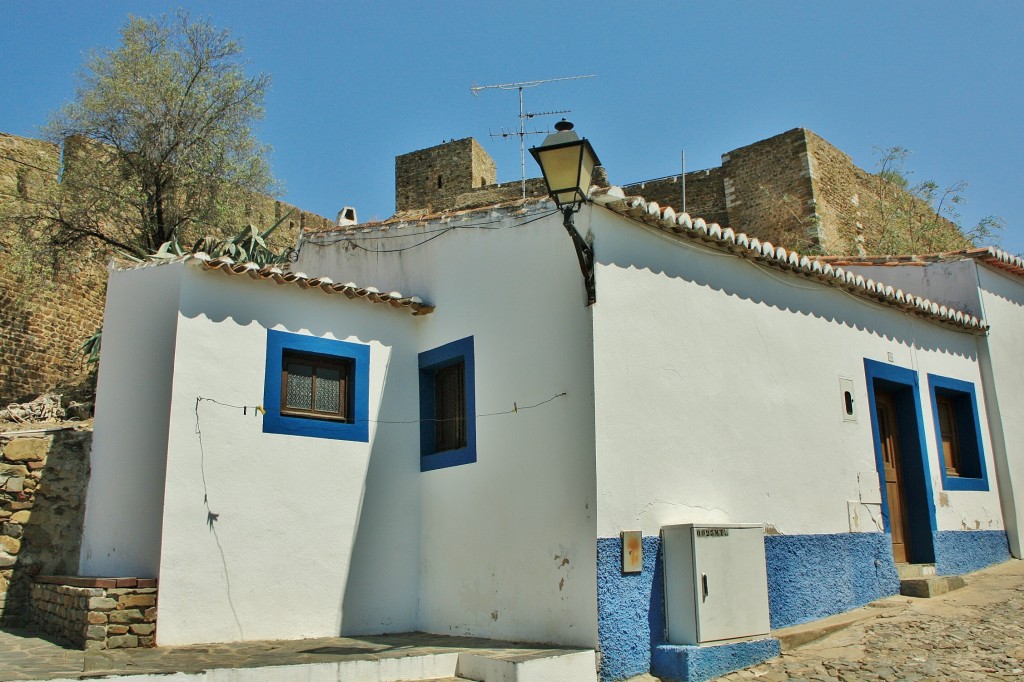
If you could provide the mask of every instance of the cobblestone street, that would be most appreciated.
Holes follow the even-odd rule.
[[[779,659],[719,678],[728,682],[777,682],[811,680],[830,682],[834,680],[927,682],[973,680],[1024,680],[1024,561],[1012,560],[1001,565],[967,576],[968,587],[931,599],[892,598],[885,603],[901,605],[899,609],[880,611],[880,615],[783,654]]]

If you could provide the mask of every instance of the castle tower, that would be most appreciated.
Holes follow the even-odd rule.
[[[496,168],[494,160],[473,138],[466,138],[397,156],[395,162],[396,212],[418,209],[440,209],[452,203],[457,196],[475,189],[496,183]]]

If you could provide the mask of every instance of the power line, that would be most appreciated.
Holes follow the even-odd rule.
[[[314,241],[307,238],[302,240],[298,249],[299,253],[306,243],[317,247],[324,247],[339,243],[349,242],[356,248],[372,253],[393,253],[405,251],[415,248],[455,230],[466,229],[482,229],[493,230],[518,228],[548,217],[560,212],[556,209],[535,214],[529,214],[531,218],[503,227],[488,227],[488,225],[504,222],[504,219],[464,225],[451,225],[447,227],[430,230],[426,230],[415,235],[409,234],[394,234],[362,237],[356,236],[348,236],[320,241]],[[419,236],[432,233],[432,236],[417,243],[405,247],[390,249],[373,249],[363,246],[359,241],[401,238],[408,238],[414,236]]]

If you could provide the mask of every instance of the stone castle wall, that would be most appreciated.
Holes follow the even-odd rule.
[[[88,369],[78,349],[102,324],[107,265],[114,252],[98,243],[59,247],[50,246],[41,230],[29,235],[11,222],[11,217],[33,214],[35,202],[43,200],[56,183],[61,161],[61,149],[52,143],[0,133],[0,404],[26,401],[46,391],[73,392],[86,381]],[[333,223],[326,218],[296,209],[269,239],[273,248],[292,247],[302,227],[323,227]],[[266,197],[254,196],[245,208],[249,221],[265,230],[294,207]],[[225,227],[224,235],[239,233],[243,225]]]
[[[957,250],[973,246],[955,224],[940,216],[925,202],[884,181],[879,175],[869,173],[854,165],[850,157],[811,131],[806,131],[807,146],[810,157],[814,184],[817,215],[823,228],[823,243],[825,253],[840,255],[887,253],[921,253]],[[895,219],[890,217],[902,211],[916,215],[918,219]]]
[[[0,432],[0,624],[24,622],[34,577],[43,574],[73,574],[78,570],[81,538],[84,520],[84,506],[90,468],[91,430],[61,427],[44,432]]]
[[[450,208],[461,195],[476,189],[496,184],[496,165],[488,153],[472,138],[464,138],[425,149],[419,150],[396,157],[395,164],[395,194],[396,212],[424,209],[428,212]]]
[[[722,225],[727,225],[729,219],[724,186],[724,170],[720,167],[690,172],[685,173],[686,211],[695,217],[700,217],[709,223],[716,222]],[[679,174],[624,186],[624,191],[631,195],[639,195],[656,202],[661,206],[669,206],[681,211],[682,203],[682,188]]]
[[[802,251],[814,251],[820,244],[815,209],[815,197],[811,177],[805,131],[798,128],[768,139],[728,152],[722,156],[726,198],[730,228],[757,236],[760,240]]]
[[[925,202],[855,166],[849,156],[809,130],[798,128],[723,154],[721,167],[686,174],[687,211],[690,215],[802,252],[842,255],[906,252],[924,253],[966,248],[970,243],[953,223],[935,215]],[[624,186],[624,191],[679,209],[682,200],[678,175]],[[891,220],[898,206],[913,208],[917,223],[902,224]]]

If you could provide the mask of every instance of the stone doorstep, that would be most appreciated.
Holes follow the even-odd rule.
[[[897,563],[896,566],[899,578],[903,579],[936,576],[935,564],[920,564]]]
[[[902,579],[900,583],[900,594],[905,596],[921,598],[931,598],[965,587],[967,582],[960,576],[933,576]]]
[[[771,631],[771,636],[778,639],[783,653],[817,640],[858,623],[880,617],[893,615],[907,608],[908,603],[898,598],[890,597],[873,602],[866,606],[811,622],[791,626]]]

